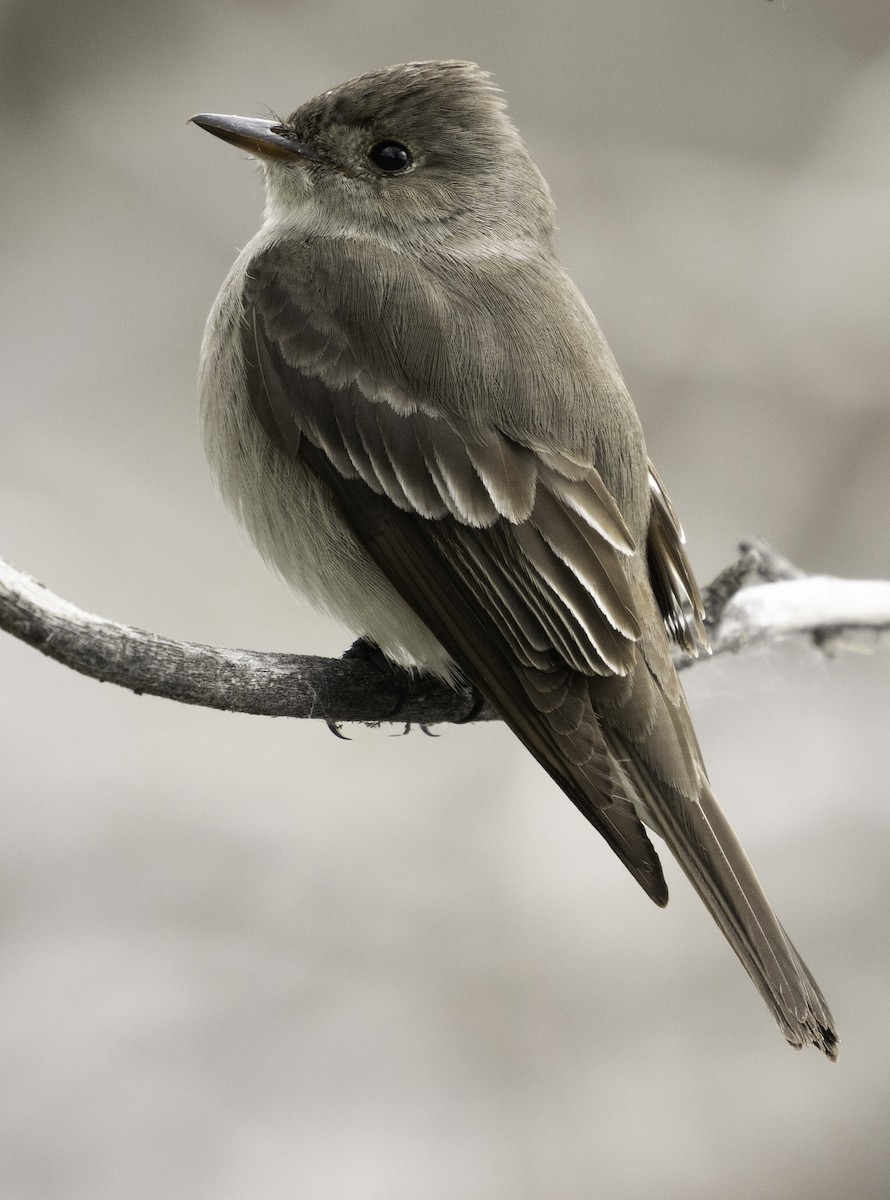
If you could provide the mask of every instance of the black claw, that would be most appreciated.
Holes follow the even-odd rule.
[[[341,732],[341,723],[330,720],[327,720],[326,724],[330,731],[336,737],[341,740],[353,740],[348,736]]]
[[[473,698],[473,702],[471,707],[467,714],[462,717],[455,720],[454,724],[460,724],[469,723],[475,720],[480,714],[486,703],[486,698],[474,685],[470,685],[471,694]]]

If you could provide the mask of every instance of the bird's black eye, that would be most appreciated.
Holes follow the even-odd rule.
[[[369,158],[375,166],[382,171],[389,173],[401,172],[411,166],[413,161],[411,154],[406,147],[396,141],[383,141],[374,145],[367,154]]]

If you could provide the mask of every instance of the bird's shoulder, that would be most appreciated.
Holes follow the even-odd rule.
[[[485,360],[506,349],[530,361],[538,359],[552,371],[558,361],[589,367],[593,359],[611,358],[593,315],[552,250],[520,240],[399,242],[353,231],[323,237],[296,226],[276,235],[274,230],[257,239],[245,273],[245,287],[253,301],[275,309],[302,310],[305,319],[338,324],[347,336],[360,337],[368,330],[385,330],[402,351],[410,350],[410,334],[419,325],[428,333],[434,330],[455,349]]]

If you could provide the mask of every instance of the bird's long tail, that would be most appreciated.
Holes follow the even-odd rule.
[[[656,830],[664,839],[732,947],[774,1015],[787,1041],[796,1048],[812,1044],[833,1061],[837,1058],[839,1040],[830,1010],[815,980],[774,913],[750,863],[705,778],[698,802],[663,806]]]

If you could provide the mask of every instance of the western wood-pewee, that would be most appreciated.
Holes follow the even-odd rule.
[[[207,324],[201,368],[202,425],[210,464],[224,496],[269,562],[293,585],[396,661],[451,679],[463,676],[478,688],[659,905],[668,899],[661,866],[643,824],[663,837],[750,975],[791,1045],[814,1044],[834,1059],[838,1042],[831,1014],[810,973],[782,929],[712,792],[670,651],[670,638],[691,651],[704,642],[701,603],[671,503],[647,456],[639,419],[596,321],[555,255],[552,199],[488,76],[469,62],[426,62],[373,71],[306,102],[284,121],[200,114],[195,123],[258,157],[266,171],[265,223],[232,267]]]

